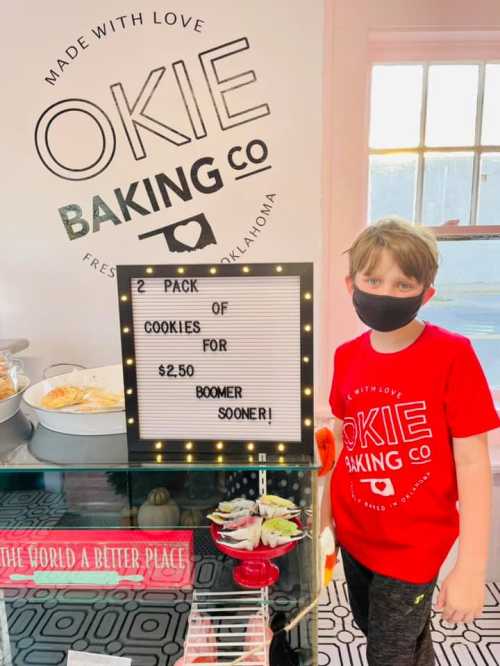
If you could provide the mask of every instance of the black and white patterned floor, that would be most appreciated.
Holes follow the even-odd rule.
[[[451,625],[442,620],[441,615],[433,611],[432,623],[434,647],[436,655],[436,663],[440,666],[500,666],[500,583],[488,583],[485,605],[482,615],[474,622],[466,625]],[[335,666],[339,665],[366,666],[366,640],[354,622],[349,607],[345,581],[335,581],[325,592],[320,604],[318,634],[319,655],[318,666]]]

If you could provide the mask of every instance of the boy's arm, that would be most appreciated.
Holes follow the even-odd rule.
[[[336,450],[336,456],[335,465],[340,458],[340,456],[343,446],[343,439],[342,435],[343,429],[343,420],[335,417],[333,430]]]
[[[335,444],[335,463],[332,469],[324,478],[323,494],[320,512],[320,534],[325,527],[330,527],[332,523],[332,513],[330,493],[331,476],[340,457],[343,445],[342,434],[343,424],[343,420],[335,418],[333,427],[333,431]]]
[[[458,557],[454,568],[442,585],[437,608],[443,608],[443,618],[450,622],[469,622],[481,613],[484,602],[484,588],[488,555],[491,512],[491,469],[487,445],[487,432],[478,435],[462,438],[453,438],[453,449],[455,461],[459,501],[460,529]]]

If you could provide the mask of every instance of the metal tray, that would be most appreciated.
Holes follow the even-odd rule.
[[[127,438],[125,433],[106,435],[73,435],[55,432],[39,424],[28,445],[30,453],[41,461],[58,464],[92,465],[105,464],[127,464],[128,458]]]

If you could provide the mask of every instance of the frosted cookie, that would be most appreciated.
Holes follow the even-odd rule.
[[[258,510],[260,515],[266,518],[270,518],[279,516],[288,517],[292,517],[300,513],[300,509],[290,500],[285,499],[275,495],[263,495],[257,500]]]
[[[304,533],[295,522],[278,517],[266,520],[262,525],[261,538],[263,544],[272,548],[302,539],[304,535]]]

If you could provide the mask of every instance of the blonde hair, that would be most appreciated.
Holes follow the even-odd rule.
[[[438,268],[438,247],[434,234],[424,227],[415,225],[401,218],[395,217],[387,217],[380,220],[366,228],[357,238],[347,252],[349,256],[349,270],[352,280],[360,270],[371,274],[378,263],[382,249],[390,251],[399,267],[406,276],[414,278],[426,288],[433,284]]]

